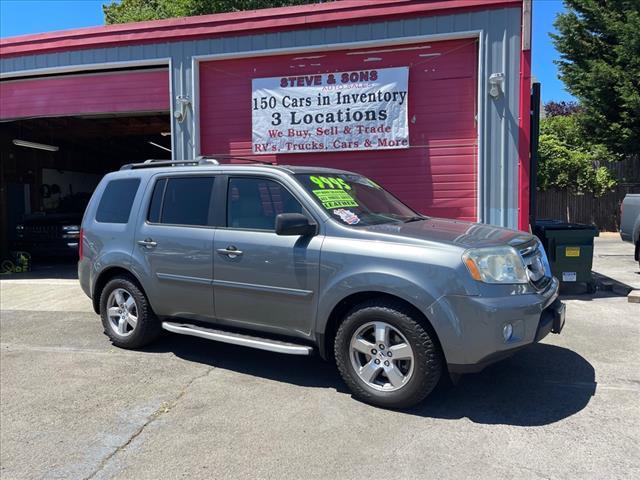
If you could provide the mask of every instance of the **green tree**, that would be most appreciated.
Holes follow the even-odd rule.
[[[112,0],[111,2],[103,5],[103,9],[106,24],[114,24],[171,18],[256,9],[313,3],[313,0],[119,0]]]
[[[611,190],[616,185],[616,181],[611,172],[606,166],[609,162],[617,160],[618,156],[614,154],[603,144],[590,141],[585,135],[581,127],[581,113],[575,113],[570,115],[561,115],[549,117],[541,120],[539,146],[538,184],[542,190],[554,188],[580,194],[590,193],[598,197]]]
[[[563,0],[568,12],[558,15],[554,24],[559,34],[551,34],[556,48],[561,53],[561,60],[557,61],[561,78],[570,93],[579,99],[583,112],[579,119],[588,136],[608,146],[612,151],[623,154],[637,154],[640,150],[640,0]]]

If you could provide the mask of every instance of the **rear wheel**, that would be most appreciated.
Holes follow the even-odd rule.
[[[335,350],[336,362],[341,375],[355,397],[370,404],[388,408],[405,408],[417,404],[432,392],[441,377],[443,368],[442,356],[432,334],[415,318],[414,313],[402,305],[389,302],[367,302],[357,307],[350,312],[338,329],[335,341]]]
[[[100,298],[100,309],[102,322],[105,332],[115,346],[130,349],[140,348],[154,341],[161,332],[160,323],[150,307],[146,296],[136,284],[128,277],[118,276],[110,280],[103,289]]]

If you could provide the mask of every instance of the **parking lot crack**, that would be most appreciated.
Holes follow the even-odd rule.
[[[102,460],[94,470],[87,476],[83,480],[90,480],[94,478],[107,467],[111,460],[115,458],[120,453],[127,449],[131,443],[143,433],[145,429],[163,415],[169,413],[178,403],[187,392],[192,385],[199,380],[208,376],[216,367],[209,367],[204,372],[193,377],[181,388],[172,400],[163,402],[157,409],[146,418],[145,422],[130,435],[122,444],[117,447]]]

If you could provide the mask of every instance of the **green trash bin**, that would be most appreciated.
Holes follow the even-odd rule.
[[[553,275],[564,285],[579,282],[586,283],[588,292],[593,293],[596,289],[596,282],[592,275],[594,238],[600,234],[595,226],[580,224],[568,223],[557,220],[537,220],[533,231],[542,242],[548,257]]]

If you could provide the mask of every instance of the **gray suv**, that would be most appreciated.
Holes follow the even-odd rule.
[[[107,174],[96,189],[83,217],[80,242],[79,279],[114,346],[133,349],[143,347],[156,339],[162,330],[286,354],[303,355],[319,354],[323,359],[334,359],[341,375],[355,397],[371,404],[392,408],[405,408],[423,400],[440,383],[465,372],[473,372],[543,338],[550,332],[559,333],[564,323],[564,306],[558,299],[558,282],[551,274],[545,253],[537,238],[526,233],[482,224],[427,217],[414,211],[370,179],[351,172],[323,168],[258,165],[220,165],[211,161],[128,164],[119,171]]]

